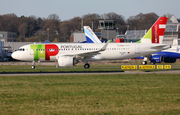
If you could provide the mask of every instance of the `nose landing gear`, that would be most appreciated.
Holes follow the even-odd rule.
[[[30,68],[35,69],[35,61],[32,62],[32,67]]]

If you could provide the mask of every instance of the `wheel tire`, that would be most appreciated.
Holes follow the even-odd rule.
[[[31,65],[33,66],[30,68],[35,69],[35,66]]]
[[[145,65],[147,64],[147,61],[143,61],[142,64]]]
[[[87,69],[91,66],[89,64],[85,64],[84,67],[85,68]]]

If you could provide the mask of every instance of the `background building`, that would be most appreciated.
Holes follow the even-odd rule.
[[[115,39],[117,35],[116,29],[116,25],[117,21],[111,20],[99,20],[99,29],[101,29],[101,39],[103,39],[115,41]]]
[[[73,36],[73,41],[73,42],[77,42],[75,43],[80,42],[86,41],[86,38],[84,32],[75,32],[75,34],[74,32],[71,38],[72,39]],[[71,41],[72,41],[72,40],[69,40]]]
[[[164,36],[163,43],[167,44],[172,45],[174,40],[180,39],[180,21],[178,20],[173,16],[167,21],[167,23]],[[173,44],[176,45],[178,44]]]
[[[127,30],[125,34],[125,39],[124,37],[125,42],[136,42],[140,40],[142,38],[144,38],[142,37],[146,34],[147,30]]]
[[[0,41],[7,42],[16,42],[17,36],[17,34],[13,32],[10,32],[0,31]]]

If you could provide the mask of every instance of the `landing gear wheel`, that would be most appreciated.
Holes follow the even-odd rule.
[[[89,64],[85,64],[84,67],[85,68],[87,69],[91,66]]]
[[[150,63],[153,65],[155,65],[155,63],[153,62]]]
[[[32,67],[30,68],[35,69],[35,61],[32,62]]]
[[[33,64],[31,68],[34,69],[35,69],[35,66]]]
[[[147,64],[147,61],[143,61],[142,64],[145,65]]]

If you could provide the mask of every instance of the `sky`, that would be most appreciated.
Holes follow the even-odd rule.
[[[180,7],[179,9],[180,4],[180,0],[0,0],[0,15],[2,15],[12,13],[16,14],[19,17],[23,15],[27,17],[33,15],[37,17],[46,18],[51,14],[57,14],[61,20],[62,21],[68,20],[73,18],[76,17],[81,17],[89,13],[91,14],[96,13],[100,15],[105,13],[114,12],[125,17],[125,19],[127,19],[131,16],[135,16],[140,13],[144,13],[144,14],[152,12],[156,13],[158,16],[162,16],[167,13],[172,14],[177,18],[180,18]]]

